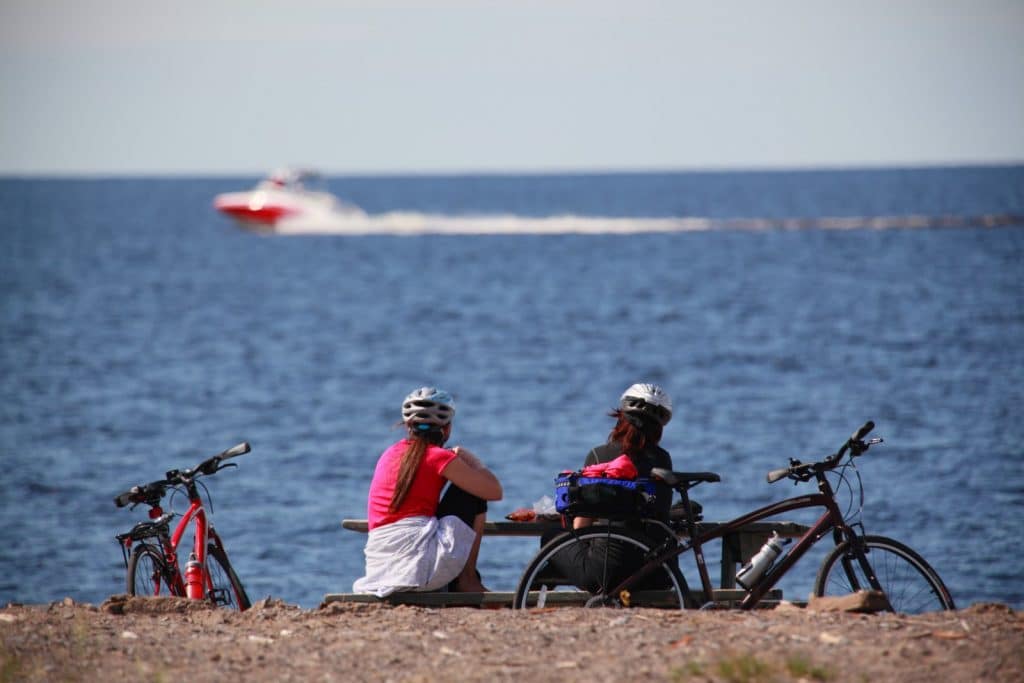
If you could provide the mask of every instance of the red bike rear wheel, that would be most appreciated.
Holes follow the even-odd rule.
[[[159,547],[144,543],[134,546],[129,561],[126,582],[126,592],[132,596],[173,596],[178,595],[174,589],[175,584],[173,571],[167,564]]]

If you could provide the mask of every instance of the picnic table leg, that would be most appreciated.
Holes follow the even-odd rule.
[[[720,588],[727,589],[735,588],[735,575],[737,570],[736,566],[740,560],[741,554],[741,542],[739,534],[735,533],[722,536],[722,552],[720,582]]]

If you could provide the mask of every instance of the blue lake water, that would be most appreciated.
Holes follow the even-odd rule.
[[[633,381],[658,381],[672,394],[677,409],[663,440],[678,469],[718,470],[723,482],[697,490],[707,519],[725,519],[796,492],[791,483],[766,484],[765,471],[833,451],[858,425],[871,418],[886,441],[859,462],[866,492],[863,519],[869,532],[897,537],[920,551],[944,577],[959,605],[993,600],[1024,608],[1024,577],[1018,557],[1024,516],[1024,220],[1024,166],[928,170],[332,178],[328,187],[376,216],[418,216],[419,233],[349,236],[329,232],[270,237],[240,230],[210,208],[215,193],[247,188],[256,178],[104,179],[0,179],[0,536],[0,602],[98,601],[123,590],[124,567],[113,536],[145,515],[113,507],[114,494],[247,439],[254,451],[210,480],[215,523],[250,594],[313,607],[328,592],[348,591],[361,570],[363,537],[340,529],[342,517],[364,517],[366,486],[378,453],[396,439],[399,402],[416,385],[435,383],[455,393],[459,408],[452,442],[468,445],[500,475],[507,496],[491,508],[495,518],[550,494],[555,472],[580,465],[588,449],[606,438],[616,397]],[[530,540],[487,539],[480,568],[491,589],[511,590],[534,546]],[[709,218],[709,229],[646,232],[652,218]],[[782,587],[791,597],[806,597],[817,565],[813,557]],[[934,227],[872,230],[871,217],[922,216]],[[431,233],[471,216],[477,235]],[[558,233],[556,216],[585,222],[588,234]],[[835,217],[859,217],[852,229],[828,229]],[[756,219],[765,229],[737,229],[737,219]],[[523,229],[487,231],[489,219]]]

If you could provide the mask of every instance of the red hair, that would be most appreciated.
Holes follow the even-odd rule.
[[[617,409],[608,414],[617,419],[616,423],[608,437],[609,442],[616,442],[620,444],[624,453],[630,456],[636,455],[648,445],[658,445],[662,432],[661,425],[651,420],[643,420],[634,417],[633,419],[621,410]]]

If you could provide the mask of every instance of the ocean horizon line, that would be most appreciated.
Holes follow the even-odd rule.
[[[271,164],[260,170],[175,171],[131,170],[0,171],[0,181],[77,180],[83,181],[108,180],[215,180],[246,179],[264,176],[276,167],[317,169],[323,177],[331,179],[418,179],[427,178],[450,179],[475,178],[542,178],[547,177],[570,178],[688,175],[696,176],[739,175],[775,175],[833,173],[941,172],[971,170],[1001,170],[1024,169],[1024,159],[1002,161],[950,162],[891,164],[755,165],[728,167],[686,167],[560,168],[418,170],[414,169],[368,171],[332,169],[314,164]]]

